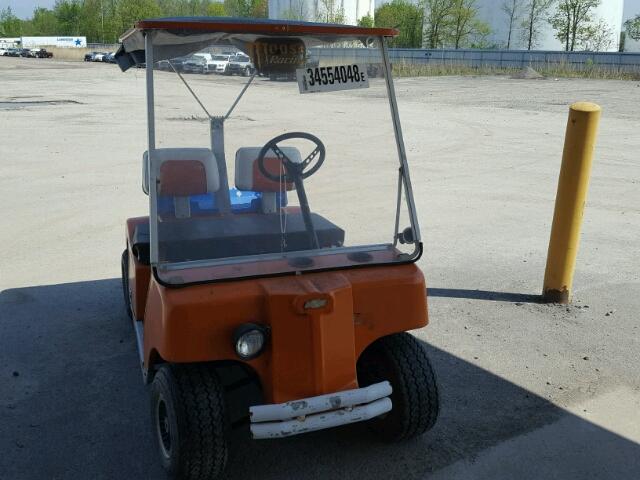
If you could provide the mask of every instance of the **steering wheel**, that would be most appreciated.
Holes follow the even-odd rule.
[[[305,179],[312,175],[321,167],[324,162],[326,154],[326,150],[324,145],[319,138],[311,134],[304,132],[289,132],[276,137],[266,143],[260,152],[257,160],[260,173],[266,178],[275,182],[295,182],[296,177]],[[302,162],[298,163],[293,161],[279,148],[278,143],[291,139],[302,139],[307,140],[315,144],[315,148]],[[282,163],[285,171],[284,175],[279,174],[277,175],[267,170],[265,166],[265,158],[271,149]],[[318,158],[311,168],[307,168],[313,162],[316,157]]]
[[[314,174],[322,165],[325,159],[326,151],[324,144],[314,135],[303,132],[290,132],[276,137],[266,143],[260,152],[257,160],[259,170],[264,177],[275,182],[293,182],[297,193],[304,223],[309,239],[311,250],[320,248],[305,190],[303,180]],[[295,138],[307,140],[315,144],[315,148],[301,163],[293,162],[279,147],[277,143]],[[284,174],[280,173],[276,174],[268,171],[265,166],[265,157],[271,149],[280,160],[284,168]]]

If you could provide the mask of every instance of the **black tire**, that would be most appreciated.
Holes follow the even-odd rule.
[[[393,390],[391,397],[393,407],[390,412],[369,422],[372,429],[387,441],[395,442],[419,436],[432,428],[436,422],[439,411],[439,398],[436,378],[424,347],[414,336],[403,332],[378,339],[363,352],[357,363],[358,380],[361,387],[386,380],[391,383]]]
[[[227,460],[227,439],[229,429],[223,388],[213,368],[205,364],[183,365],[167,365],[162,366],[156,374],[151,387],[151,413],[153,429],[158,442],[158,448],[162,464],[171,478],[190,480],[214,480],[223,473]]]
[[[124,303],[127,315],[128,315],[129,319],[133,319],[133,314],[131,302],[131,298],[129,288],[129,255],[128,250],[124,250],[122,254],[121,261],[121,274]]]

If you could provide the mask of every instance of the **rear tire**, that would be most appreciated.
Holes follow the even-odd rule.
[[[123,251],[121,259],[121,273],[122,285],[124,300],[125,308],[129,319],[133,319],[133,314],[131,302],[131,297],[129,287],[129,254],[128,249]]]
[[[380,338],[368,347],[360,357],[357,364],[358,380],[361,387],[386,380],[391,383],[393,390],[391,397],[393,409],[385,415],[369,421],[371,428],[385,440],[395,442],[412,438],[421,435],[433,427],[437,419],[439,411],[439,396],[436,378],[424,346],[412,335],[404,332]]]
[[[223,389],[213,368],[205,364],[181,365],[167,365],[162,366],[156,374],[151,387],[151,408],[152,424],[157,441],[162,464],[171,478],[191,480],[214,480],[223,473],[227,460],[227,439],[229,430]]]

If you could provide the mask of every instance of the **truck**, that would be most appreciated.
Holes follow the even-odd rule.
[[[53,58],[53,53],[48,51],[43,48],[39,48],[41,49],[35,49],[34,53],[33,51],[35,57],[38,58]]]

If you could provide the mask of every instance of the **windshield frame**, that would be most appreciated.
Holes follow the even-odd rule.
[[[403,191],[410,225],[414,250],[411,255],[401,254],[402,260],[384,265],[390,265],[416,262],[422,254],[422,242],[410,177],[405,146],[403,138],[388,51],[387,38],[381,35],[377,39],[382,61],[382,65],[399,161],[398,176],[398,183],[395,230],[392,243],[333,249],[326,254],[351,251],[373,251],[396,246],[401,235],[398,230],[402,195]],[[154,31],[147,31],[145,37],[145,44],[147,111],[149,170],[149,190],[150,216],[149,220],[150,252],[150,261],[155,273],[158,268],[164,271],[169,271],[209,266],[214,264],[219,265],[226,260],[247,263],[264,259],[266,255],[252,255],[242,258],[194,260],[167,264],[159,262],[158,209],[158,194],[156,188],[159,170],[156,162],[151,161],[156,147],[154,79]],[[216,146],[220,140],[219,136],[216,141],[216,124],[220,127],[217,136],[224,135],[221,125],[227,117],[211,117],[211,130],[212,152],[216,155]],[[221,181],[220,190],[228,192],[228,181],[223,149],[222,160],[223,165],[219,165]],[[299,256],[305,251],[286,254],[278,253],[278,258]],[[252,81],[252,76],[233,106],[237,103]],[[320,250],[313,250],[313,256],[325,254]],[[359,266],[366,267],[384,264],[367,263]],[[275,274],[264,274],[250,277],[262,276],[269,277]],[[353,268],[354,265],[334,268]],[[230,280],[240,280],[247,277],[227,279]],[[310,268],[309,272],[319,271]],[[281,274],[294,274],[294,271]]]

